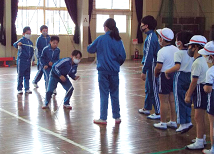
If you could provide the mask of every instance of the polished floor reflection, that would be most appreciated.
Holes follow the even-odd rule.
[[[45,94],[45,84],[43,78],[39,83],[39,89],[34,89],[31,83],[31,89],[34,93],[27,95],[17,95],[16,87],[17,85],[16,67],[4,68],[0,67],[0,154],[62,154],[66,153],[73,154],[102,153],[137,153],[141,154],[154,153],[158,154],[163,153],[198,154],[202,153],[200,150],[190,151],[184,148],[195,136],[195,126],[187,134],[177,134],[172,128],[165,131],[158,130],[153,128],[153,123],[158,121],[148,120],[145,116],[138,113],[138,109],[143,106],[144,96],[144,82],[140,79],[141,67],[140,61],[126,61],[121,69],[120,78],[120,97],[121,117],[122,121],[120,125],[115,125],[111,112],[111,105],[109,102],[108,121],[107,126],[93,124],[93,118],[99,118],[99,91],[97,78],[97,73],[95,64],[89,63],[80,63],[77,75],[81,75],[81,79],[77,81],[72,81],[74,88],[74,92],[71,100],[72,110],[63,109],[62,103],[65,93],[64,89],[58,83],[57,91],[57,95],[52,97],[49,110],[41,110]],[[36,74],[36,66],[32,66],[31,82]],[[209,135],[208,120],[206,115],[206,127],[207,139],[209,142]],[[210,149],[210,142],[206,147]]]

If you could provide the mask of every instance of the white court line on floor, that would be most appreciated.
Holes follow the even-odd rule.
[[[66,142],[71,143],[71,144],[84,150],[91,153],[98,153],[100,152],[96,152],[92,150],[77,143],[69,139],[62,136],[47,129],[33,123],[27,120],[12,113],[8,111],[1,108],[0,109],[1,111],[10,115],[29,124],[35,127],[36,128],[41,130],[60,139]]]

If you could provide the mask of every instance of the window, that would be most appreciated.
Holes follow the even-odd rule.
[[[16,21],[16,25],[17,33],[18,35],[22,34],[24,26],[30,26],[31,28],[32,34],[40,34],[40,26],[45,24],[46,25],[47,25],[49,30],[49,34],[74,34],[75,25],[72,20],[67,10],[64,0],[19,0],[18,7],[18,13]]]
[[[97,14],[96,30],[97,33],[104,33],[104,26],[103,26],[105,21],[109,18],[109,15],[105,15]]]
[[[95,5],[96,9],[124,9],[122,10],[126,9],[130,9],[130,0],[96,0],[96,4]]]
[[[116,21],[116,25],[119,31],[119,33],[126,33],[126,15],[114,15],[114,20]]]

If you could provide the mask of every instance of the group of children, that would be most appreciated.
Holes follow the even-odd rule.
[[[178,132],[185,133],[193,127],[191,120],[191,102],[194,102],[196,129],[196,139],[192,140],[193,144],[187,145],[187,149],[203,149],[206,143],[205,126],[205,113],[206,109],[209,116],[210,126],[210,135],[212,146],[210,150],[203,150],[204,153],[214,153],[213,139],[214,103],[214,66],[208,69],[207,62],[214,64],[214,41],[208,42],[204,36],[198,35],[193,36],[190,32],[182,31],[176,34],[176,48],[172,43],[174,38],[174,34],[172,30],[168,28],[158,29],[156,35],[154,31],[157,25],[156,20],[151,16],[146,16],[141,21],[141,30],[147,34],[147,37],[144,44],[144,56],[142,62],[143,65],[141,77],[146,82],[145,87],[145,91],[146,95],[144,108],[138,110],[140,113],[149,115],[153,105],[155,109],[155,113],[148,116],[149,119],[160,119],[160,123],[154,124],[154,127],[160,129],[174,128]],[[119,75],[120,67],[124,62],[126,58],[125,50],[114,19],[110,18],[105,21],[104,25],[105,35],[99,36],[93,43],[88,46],[88,53],[97,53],[97,65],[100,96],[100,118],[93,121],[97,124],[107,124],[108,98],[110,93],[111,98],[113,117],[118,125],[121,121],[120,117],[119,94]],[[80,77],[76,75],[78,64],[82,58],[82,54],[79,50],[74,50],[69,58],[64,58],[59,60],[60,49],[57,47],[59,42],[59,37],[55,36],[49,37],[48,32],[48,27],[44,25],[40,29],[42,34],[37,40],[36,46],[38,50],[37,57],[37,63],[38,71],[33,83],[36,89],[38,82],[44,73],[46,92],[45,105],[41,108],[46,109],[53,93],[57,86],[57,83],[60,82],[66,91],[64,102],[64,108],[72,109],[69,103],[70,98],[74,89],[70,81],[67,76],[68,74],[74,81]],[[29,89],[29,84],[31,63],[34,53],[33,44],[30,40],[31,31],[29,26],[23,29],[23,37],[14,43],[14,47],[18,48],[17,66],[18,76],[18,94],[22,94],[23,82],[24,81],[25,93],[32,93]],[[170,108],[170,121],[167,122],[168,103]],[[177,129],[177,124],[181,125]]]
[[[59,59],[60,55],[60,49],[58,48],[59,38],[58,36],[48,36],[48,26],[44,25],[40,27],[41,34],[38,38],[36,42],[36,46],[37,52],[36,54],[37,58],[37,67],[38,71],[33,81],[34,88],[38,88],[37,84],[41,78],[44,73],[44,75],[46,92],[46,96],[44,105],[43,105],[42,109],[48,108],[48,104],[51,98],[51,95],[54,94],[56,95],[56,91],[57,83],[60,82],[66,91],[66,95],[64,101],[64,108],[72,109],[69,103],[70,98],[72,94],[73,89],[72,85],[70,81],[67,77],[68,74],[72,79],[77,80],[79,77],[75,75],[77,71],[77,67],[83,54],[80,51],[76,50],[73,51],[70,58]],[[23,89],[23,78],[24,82],[25,93],[28,94],[32,93],[29,88],[29,84],[31,67],[31,63],[34,58],[34,47],[32,42],[30,39],[31,35],[31,31],[30,27],[25,27],[23,30],[23,37],[13,44],[15,48],[18,48],[17,64],[18,80],[18,87],[17,85],[18,94],[23,94],[22,87]]]
[[[146,80],[145,89],[146,96],[144,108],[139,109],[139,113],[145,114],[149,114],[153,103],[155,111],[155,113],[147,117],[150,119],[160,119],[160,123],[155,123],[153,127],[160,129],[174,128],[177,132],[184,133],[190,130],[194,126],[191,122],[191,104],[193,101],[195,112],[194,117],[196,124],[196,139],[192,140],[192,144],[186,146],[186,148],[193,150],[199,149],[203,149],[203,153],[210,154],[214,154],[213,136],[214,106],[214,89],[214,66],[208,68],[208,63],[214,64],[214,41],[207,42],[206,38],[201,35],[193,35],[186,31],[182,31],[176,34],[175,40],[176,48],[172,43],[174,38],[174,34],[172,30],[168,28],[165,28],[156,30],[158,38],[155,37],[154,30],[157,24],[155,20],[152,16],[145,16],[141,22],[141,28],[147,35],[144,45],[144,57],[142,61],[143,67],[141,76],[143,80]],[[210,130],[211,148],[209,151],[203,148],[206,143],[205,126],[205,113],[207,111],[210,123]],[[147,99],[156,97],[156,89],[158,89],[158,98],[153,99],[149,102],[146,102]],[[168,104],[170,109],[170,121],[167,123]],[[157,41],[162,48],[157,51],[157,46],[155,49],[153,44],[157,44]],[[154,72],[148,80],[149,76],[148,72]],[[160,100],[160,104],[152,102],[150,102]],[[157,78],[159,82],[157,86],[155,85]],[[177,129],[177,124],[181,125]],[[160,105],[159,109],[156,107]]]

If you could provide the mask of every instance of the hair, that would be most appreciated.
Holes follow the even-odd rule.
[[[177,40],[182,42],[183,46],[186,47],[189,45],[184,45],[188,43],[189,43],[189,42],[193,35],[191,32],[185,31],[181,31],[177,33],[176,36]]]
[[[47,29],[49,28],[45,25],[43,25],[40,27],[40,31],[42,31],[43,29]]]
[[[109,18],[105,21],[104,26],[105,26],[110,29],[111,32],[110,33],[111,38],[113,39],[113,38],[118,41],[122,39],[121,38],[119,35],[119,31],[117,27],[116,28],[116,23],[114,19],[110,18]]]
[[[27,33],[25,32],[29,30],[31,31],[30,27],[28,26],[26,26],[25,28],[24,26],[23,33]]]
[[[149,15],[147,16],[146,16],[141,19],[141,23],[142,23],[146,25],[148,25],[148,29],[150,30],[154,30],[156,28],[157,24],[156,18],[155,20],[154,17],[150,15]]]
[[[81,59],[82,56],[82,53],[78,50],[74,50],[71,54],[73,56],[77,56],[79,53]]]
[[[55,40],[59,42],[59,37],[57,36],[51,36],[50,42],[51,40],[51,42]]]
[[[204,46],[203,45],[192,43],[194,44],[188,44],[191,45],[193,47],[197,46],[197,47],[200,49],[198,50],[203,49]]]

